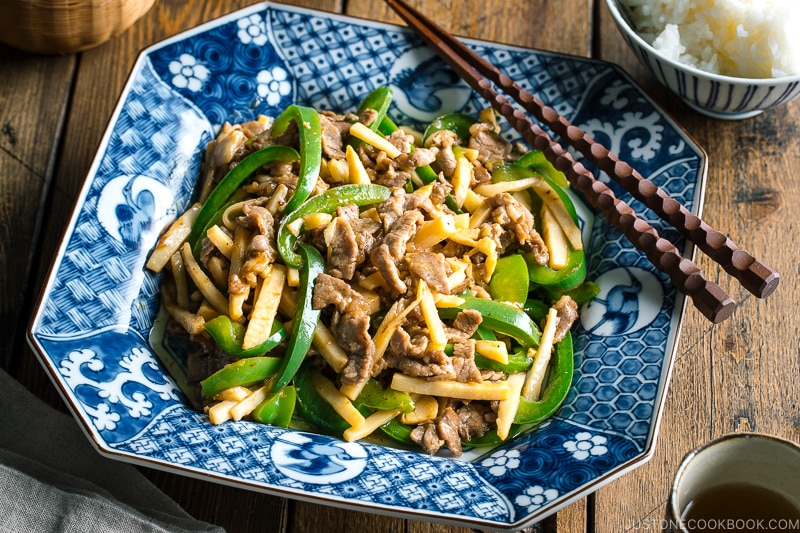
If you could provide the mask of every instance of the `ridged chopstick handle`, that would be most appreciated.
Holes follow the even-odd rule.
[[[499,87],[520,103],[525,109],[563,138],[591,162],[619,183],[627,191],[675,228],[719,264],[751,293],[760,298],[765,298],[774,292],[781,280],[778,272],[738,247],[730,238],[713,228],[633,168],[551,108],[503,74],[499,74],[495,81]]]
[[[524,138],[529,143],[535,148],[542,151],[548,160],[565,175],[575,189],[581,192],[589,203],[604,214],[611,224],[625,235],[636,248],[643,252],[654,266],[669,276],[672,283],[682,293],[690,297],[696,308],[713,323],[718,323],[730,317],[735,308],[735,301],[715,283],[705,278],[701,270],[690,260],[684,257],[671,242],[661,237],[651,225],[638,217],[630,206],[616,197],[612,190],[592,175],[590,171],[577,161],[556,142],[549,138],[546,132],[533,123],[502,96],[493,91],[487,82],[488,90],[484,97],[490,96],[494,106]]]
[[[655,267],[669,276],[672,283],[679,291],[691,298],[695,306],[712,322],[717,323],[729,317],[734,312],[735,302],[716,283],[705,279],[701,270],[691,261],[683,257],[672,243],[660,237],[657,231],[645,221],[639,219],[629,206],[617,198],[607,186],[599,181],[556,142],[540,127],[519,111],[503,96],[499,95],[487,78],[483,78],[467,58],[473,57],[479,63],[488,64],[455,39],[401,0],[385,0],[389,5],[475,90],[491,103],[492,107],[507,119],[512,127],[517,130],[530,145],[542,151],[548,160],[564,173],[573,186],[619,230],[623,233],[634,246],[645,254]],[[489,66],[488,70],[495,73],[500,72]]]
[[[564,134],[569,136],[579,151],[592,154],[593,163],[609,175],[613,174],[618,182],[628,191],[637,191],[634,196],[677,229],[688,239],[693,242],[705,253],[722,266],[724,270],[734,277],[750,292],[760,298],[765,298],[774,292],[780,280],[778,272],[738,247],[730,238],[710,226],[650,181],[644,178],[632,167],[618,158],[601,145],[573,126],[565,129]],[[577,145],[584,145],[583,149]]]

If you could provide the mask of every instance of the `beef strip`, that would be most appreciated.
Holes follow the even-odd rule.
[[[255,232],[248,246],[246,253],[246,258],[239,275],[252,287],[256,286],[257,276],[263,274],[268,266],[274,262],[277,257],[277,253],[275,241],[275,234],[274,219],[272,215],[263,205],[268,199],[261,198],[245,202],[242,207],[243,216],[237,217],[237,223],[242,226]]]
[[[431,200],[427,196],[420,194],[406,193],[400,188],[395,188],[391,197],[385,201],[379,206],[378,210],[384,225],[384,231],[388,232],[396,220],[407,211],[418,210],[427,215],[431,218],[435,218],[439,213]]]
[[[482,436],[496,424],[497,414],[492,410],[490,406],[482,403],[472,402],[468,402],[455,409],[459,419],[459,434],[462,441],[469,441]]]
[[[264,133],[272,127],[274,120],[270,117],[262,115],[257,119],[242,123],[241,124],[242,131],[248,139]]]
[[[411,273],[436,291],[442,294],[450,294],[450,290],[448,280],[448,267],[443,254],[430,252],[407,253],[406,258]]]
[[[557,325],[554,337],[554,342],[561,342],[578,318],[578,304],[568,295],[564,295],[552,306],[556,309],[559,320]]]
[[[456,376],[452,360],[444,352],[437,350],[427,350],[421,357],[408,354],[397,353],[393,350],[400,346],[394,345],[384,356],[385,368],[392,368],[398,370],[404,374],[415,377],[419,377],[434,380],[453,380]],[[402,349],[407,349],[407,346],[403,346]]]
[[[327,256],[328,274],[344,280],[351,280],[355,272],[359,253],[358,246],[353,229],[347,221],[340,217],[335,217],[332,222],[333,226],[332,238],[328,250]]]
[[[333,227],[331,233],[330,242],[326,244],[328,251],[327,255],[328,273],[341,279],[352,280],[357,268],[362,265],[375,246],[382,229],[382,225],[374,220],[367,218],[360,218],[359,208],[354,204],[337,207],[336,216],[331,223]],[[312,236],[312,243],[321,244],[320,231]]]
[[[435,455],[444,444],[455,456],[460,456],[463,454],[459,432],[460,420],[458,415],[452,408],[447,407],[440,416],[433,421],[423,423],[413,429],[410,436],[411,440],[421,446],[429,455]]]
[[[355,115],[340,115],[330,112],[323,111],[319,113],[321,129],[321,141],[323,153],[330,159],[341,159],[345,157],[343,149],[343,135],[349,132],[351,122],[356,119]]]
[[[422,213],[417,210],[411,210],[403,213],[392,225],[390,230],[384,237],[382,244],[387,246],[391,257],[398,260],[404,257],[406,253],[406,248],[409,242],[414,236],[419,226],[424,220]]]
[[[234,295],[239,295],[243,294],[248,291],[250,287],[237,273],[229,274],[228,283],[228,290],[229,294]]]
[[[481,165],[477,165],[473,167],[473,178],[475,185],[486,183],[491,183],[492,179],[491,173],[486,168]]]
[[[355,233],[350,223],[353,217],[358,218],[358,207],[353,204],[337,208],[337,215],[331,223],[333,226],[327,256],[328,274],[344,280],[351,280],[358,265],[359,249]]]
[[[358,121],[367,126],[371,126],[378,116],[378,112],[373,109],[365,109],[358,118]]]
[[[512,246],[515,246],[516,240],[514,233],[506,229],[500,224],[496,222],[486,222],[481,227],[481,237],[489,237],[497,244],[497,254],[504,255],[512,250]],[[506,220],[510,222],[510,218]]]
[[[403,327],[398,327],[393,334],[390,340],[389,349],[394,354],[404,357],[409,357],[419,358],[423,357],[428,347],[429,341],[429,336],[419,333],[412,337]]]
[[[359,384],[369,377],[375,354],[375,345],[369,331],[370,320],[368,304],[360,294],[343,281],[330,275],[323,273],[318,276],[315,284],[312,305],[316,309],[323,309],[331,304],[335,309],[335,315],[331,325],[335,337],[339,345],[348,355],[348,361],[341,374],[341,380],[343,384]]]
[[[482,315],[477,311],[473,309],[466,309],[458,313],[453,323],[453,327],[463,333],[469,339],[475,332],[482,322]]]
[[[407,244],[415,234],[424,217],[418,210],[411,210],[403,213],[393,222],[388,233],[384,236],[383,240],[370,255],[371,260],[391,289],[397,295],[403,295],[408,289],[401,278],[397,263],[405,256]]]
[[[410,169],[407,170],[400,168],[396,161],[388,156],[382,151],[378,151],[373,165],[371,158],[362,154],[362,158],[368,171],[374,171],[374,178],[371,180],[381,185],[392,188],[403,187],[411,178]],[[360,153],[364,153],[360,148]]]
[[[359,265],[364,262],[375,247],[382,232],[382,225],[378,222],[369,218],[361,218],[357,217],[348,220],[354,232],[359,251],[359,256],[357,262]]]
[[[396,296],[402,295],[406,293],[408,289],[400,274],[400,271],[386,244],[381,244],[374,250],[370,256],[371,261],[378,269],[391,292]]]
[[[249,195],[260,197],[270,197],[275,191],[278,185],[284,185],[291,193],[297,186],[298,177],[292,173],[293,168],[291,164],[275,164],[271,170],[271,174],[261,174],[256,177],[253,182],[243,186],[243,188]]]
[[[428,422],[419,425],[410,432],[410,439],[421,447],[422,447],[425,452],[431,455],[435,455],[438,451],[446,442],[440,438],[436,427],[433,422]]]
[[[399,169],[406,171],[411,171],[417,168],[429,165],[436,160],[436,155],[434,151],[424,148],[418,148],[410,153],[404,153],[395,158],[394,161]]]
[[[507,193],[500,193],[489,198],[489,203],[494,209],[492,213],[493,219],[504,228],[513,232],[521,247],[532,252],[540,264],[545,264],[549,259],[549,253],[543,240],[534,227],[533,215],[511,195]]]
[[[497,382],[506,380],[505,374],[501,371],[481,370],[481,377],[482,381],[487,382]]]
[[[453,257],[458,258],[462,257],[468,253],[471,249],[470,247],[456,242],[448,239],[444,245],[439,251],[447,257]]]
[[[436,428],[440,438],[444,440],[447,448],[457,457],[462,455],[462,448],[459,430],[461,423],[458,415],[451,407],[447,407],[444,411],[435,421]]]
[[[398,149],[401,153],[406,154],[411,151],[414,140],[413,136],[410,135],[401,129],[397,129],[388,136],[387,140]]]
[[[444,208],[447,195],[452,193],[452,187],[448,182],[438,181],[433,183],[430,198],[433,204],[442,210]]]
[[[263,206],[268,202],[268,198],[263,197],[244,202],[242,205],[243,216],[237,217],[237,223],[245,228],[256,231],[263,235],[269,235],[274,232],[274,220],[272,214]]]
[[[512,144],[501,138],[498,134],[494,132],[494,125],[480,122],[470,126],[470,134],[469,147],[478,151],[477,160],[489,167],[507,159],[512,149]]]
[[[411,328],[410,333],[402,328],[398,328],[392,336],[383,361],[384,368],[392,368],[410,376],[419,377],[434,381],[443,380],[452,380],[462,382],[482,382],[481,372],[476,366],[474,360],[475,341],[471,339],[460,340],[454,344],[454,353],[452,357],[447,356],[443,351],[431,349],[428,344],[429,340],[427,330],[420,328]]]
[[[451,360],[456,381],[467,383],[478,383],[482,382],[481,372],[477,367],[474,360],[475,348],[475,339],[468,339],[468,340],[454,344],[454,351]]]
[[[458,142],[458,138],[456,134],[449,130],[441,130],[436,132],[427,139],[425,143],[426,147],[434,149],[436,153],[436,158],[435,162],[438,169],[443,173],[445,177],[451,177],[456,167],[457,161],[452,148]]]

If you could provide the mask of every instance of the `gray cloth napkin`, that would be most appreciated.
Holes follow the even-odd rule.
[[[73,419],[43,403],[4,371],[0,369],[0,492],[0,532],[104,532],[224,532],[221,528],[194,519],[131,465],[105,458],[98,453]]]

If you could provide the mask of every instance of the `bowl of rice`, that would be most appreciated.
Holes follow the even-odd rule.
[[[796,0],[605,0],[618,28],[639,59],[658,80],[680,96],[686,104],[701,113],[716,118],[736,120],[751,117],[773,107],[784,105],[800,96],[800,11],[800,3]]]

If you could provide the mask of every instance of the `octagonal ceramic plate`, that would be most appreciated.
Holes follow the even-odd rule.
[[[434,457],[365,442],[347,443],[326,436],[242,422],[212,426],[203,414],[192,411],[148,340],[159,311],[158,279],[142,267],[161,229],[189,204],[204,147],[224,121],[237,122],[262,114],[275,114],[292,102],[341,111],[353,110],[370,89],[389,84],[397,97],[390,112],[396,122],[420,126],[446,111],[476,112],[486,106],[406,28],[270,4],[257,4],[146,49],[137,62],[108,127],[37,308],[28,338],[88,437],[104,456],[274,494],[367,511],[502,530],[515,530],[544,517],[647,460],[652,452],[685,302],[668,281],[605,220],[586,209],[582,214],[589,250],[590,275],[603,289],[599,297],[584,309],[575,331],[576,375],[565,405],[549,422],[497,448],[468,451],[462,458]],[[699,214],[706,165],[704,153],[616,67],[592,60],[469,40],[471,46]],[[692,249],[635,200],[632,205],[689,255]],[[620,198],[630,200],[629,195],[610,184]]]

